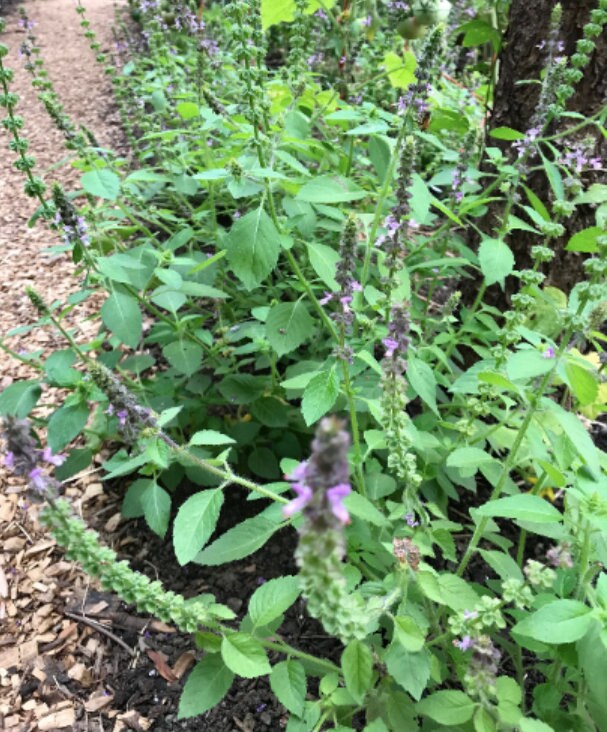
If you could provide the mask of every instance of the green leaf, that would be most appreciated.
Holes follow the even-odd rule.
[[[116,201],[120,192],[120,179],[115,173],[105,167],[101,169],[95,169],[85,172],[81,177],[81,183],[84,190],[91,195],[111,201]]]
[[[433,371],[429,365],[417,358],[412,357],[407,360],[407,377],[412,386],[415,391],[437,416],[439,415],[436,400],[436,380]]]
[[[341,665],[347,690],[358,703],[362,704],[368,690],[370,689],[373,675],[373,660],[371,652],[367,645],[359,640],[353,640],[348,644],[343,653],[341,659]]]
[[[236,441],[232,438],[214,430],[205,429],[197,432],[193,435],[189,442],[189,446],[198,446],[202,445],[207,446],[215,446],[220,445],[235,444]]]
[[[223,698],[231,687],[235,675],[227,668],[219,654],[207,654],[195,666],[188,678],[179,701],[178,719],[182,719],[200,715],[217,705]]]
[[[492,138],[509,141],[520,140],[525,139],[525,134],[517,131],[509,127],[503,127],[498,127],[490,131],[489,134]]]
[[[276,265],[281,247],[280,235],[273,222],[261,205],[259,208],[238,219],[233,225],[226,240],[226,244],[228,253],[227,257],[233,272],[241,281],[247,290],[251,290],[259,286],[273,270]]]
[[[478,602],[478,596],[469,584],[461,578],[451,573],[435,574],[429,571],[419,571],[417,577],[419,586],[422,592],[426,597],[439,604],[448,606],[455,610],[463,610],[474,607]]]
[[[519,622],[513,627],[512,632],[529,637],[547,644],[556,644],[569,643],[579,640],[585,635],[593,621],[592,610],[586,604],[570,599],[563,599],[550,602]]]
[[[524,576],[518,564],[510,555],[500,551],[490,550],[485,550],[481,549],[479,552],[485,561],[496,573],[502,580],[512,579],[523,580]]]
[[[136,348],[140,341],[142,332],[142,318],[137,299],[120,288],[115,288],[103,304],[100,312],[102,320],[106,327],[119,338],[121,342],[132,348]]]
[[[600,475],[600,465],[599,452],[593,442],[588,432],[576,415],[564,409],[550,398],[544,398],[541,403],[542,407],[548,409],[553,413],[567,437],[576,451],[585,462],[590,471],[597,475]]]
[[[455,690],[442,690],[432,694],[417,704],[416,708],[418,713],[428,717],[440,724],[451,726],[457,724],[462,724],[468,721],[472,718],[476,705],[470,697],[461,691]]]
[[[293,22],[295,15],[296,5],[295,0],[261,0],[261,17],[263,31],[273,25],[283,22]],[[311,14],[320,8],[324,8],[331,9],[335,4],[337,0],[308,0],[306,10],[306,14]]]
[[[250,635],[243,633],[229,633],[224,636],[221,646],[221,655],[227,667],[235,673],[244,678],[253,678],[271,673],[271,668],[264,649],[261,643]]]
[[[163,539],[165,537],[170,517],[171,509],[171,499],[168,493],[160,486],[155,481],[151,481],[141,496],[140,499],[146,521],[151,530]]]
[[[503,289],[505,278],[513,272],[515,262],[513,253],[506,243],[498,239],[484,239],[479,246],[478,254],[481,270],[485,278],[485,282],[488,286],[493,284],[499,282]]]
[[[137,518],[144,516],[144,510],[141,499],[148,487],[152,485],[155,481],[150,478],[143,478],[134,481],[128,488],[122,503],[121,509],[121,513],[123,517],[128,519]]]
[[[417,62],[414,53],[410,51],[404,51],[404,58],[390,51],[384,55],[383,65],[387,72],[390,83],[393,87],[401,89],[407,89],[415,79],[415,70],[417,66]]]
[[[566,250],[571,251],[589,253],[593,253],[598,251],[597,238],[605,235],[604,229],[594,226],[596,227],[589,227],[578,232],[570,238],[565,248]]]
[[[568,383],[581,406],[592,404],[596,399],[598,395],[599,385],[595,376],[587,369],[574,362],[568,362],[565,366],[565,370]]]
[[[260,397],[265,390],[267,385],[267,380],[263,377],[257,377],[250,374],[234,374],[223,379],[218,386],[220,392],[227,401],[232,404],[247,404],[254,401]]]
[[[12,384],[3,389],[0,395],[0,415],[5,416],[14,416],[23,419],[29,414],[36,404],[41,394],[41,388],[39,382],[35,381],[20,381]]]
[[[423,648],[425,641],[425,634],[410,616],[397,616],[393,618],[394,628],[394,637],[399,644],[408,652],[418,652]]]
[[[345,498],[344,503],[347,509],[352,515],[356,516],[369,523],[381,527],[386,525],[387,519],[381,511],[367,498],[354,491]]]
[[[196,563],[211,566],[216,566],[243,558],[254,552],[265,544],[280,526],[263,515],[259,515],[246,520],[229,530],[198,554],[194,560]]]
[[[73,386],[79,382],[82,378],[82,374],[75,369],[71,368],[76,359],[76,354],[70,349],[56,351],[49,356],[44,363],[44,370],[50,383],[55,386]]]
[[[476,473],[482,466],[495,462],[494,458],[482,449],[474,447],[462,447],[455,450],[449,454],[446,461],[446,465],[450,468],[458,468],[465,477],[470,477]]]
[[[203,348],[198,344],[191,341],[179,339],[164,346],[162,350],[163,354],[171,366],[178,372],[187,376],[191,376],[200,370],[203,358]]]
[[[428,216],[432,199],[428,186],[418,173],[412,174],[412,183],[407,190],[411,194],[409,200],[412,211],[412,215],[416,222],[423,224],[426,220]]]
[[[301,406],[305,422],[308,426],[316,422],[332,408],[336,400],[339,393],[339,380],[334,367],[320,372],[311,379],[305,388],[303,395]]]
[[[215,530],[221,507],[224,500],[223,492],[219,489],[199,492],[185,501],[180,508],[175,520],[173,535],[173,541],[176,556],[181,566],[193,560]]]
[[[339,287],[335,279],[337,261],[339,261],[339,253],[330,247],[326,245],[315,242],[306,242],[311,266],[323,283],[333,291],[337,291]]]
[[[293,576],[285,576],[269,580],[260,586],[251,597],[249,604],[249,614],[253,623],[254,627],[261,627],[266,625],[286,611],[296,600],[301,591],[298,578]]]
[[[277,354],[281,356],[294,350],[310,337],[314,329],[314,322],[308,312],[307,308],[303,302],[299,300],[291,303],[281,303],[272,307],[268,315],[265,326],[265,333],[270,344]]]
[[[523,494],[496,499],[485,503],[476,510],[476,514],[485,517],[509,518],[521,521],[540,523],[553,523],[560,522],[563,518],[560,512],[546,500],[530,494]]]
[[[70,443],[84,429],[89,417],[89,409],[86,402],[79,402],[75,404],[65,404],[54,412],[51,416],[48,422],[47,432],[48,436],[48,444],[54,454],[58,453]]]
[[[277,663],[272,669],[272,672],[269,677],[270,686],[278,701],[290,712],[299,717],[303,716],[305,698],[307,693],[307,683],[305,670],[302,664],[297,661],[288,660]]]
[[[529,379],[549,372],[554,366],[554,358],[548,358],[543,356],[541,352],[532,348],[530,349],[522,349],[510,355],[506,364],[506,370],[509,377],[513,381],[521,379]]]
[[[332,176],[326,175],[317,177],[305,184],[300,190],[295,199],[301,201],[319,204],[328,204],[344,202],[361,199],[369,195],[367,191],[365,191],[348,179],[338,176]]]
[[[518,725],[520,732],[554,732],[553,727],[539,720],[535,719],[525,718],[527,719],[521,719],[518,721]]]
[[[430,677],[430,655],[426,649],[416,653],[407,652],[400,644],[393,642],[385,655],[384,659],[388,670],[396,682],[416,700],[420,699]]]

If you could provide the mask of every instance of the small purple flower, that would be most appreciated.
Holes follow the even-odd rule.
[[[15,466],[14,455],[13,451],[8,451],[4,457],[3,462],[4,466],[9,470],[13,470]]]
[[[46,491],[47,485],[47,479],[41,468],[35,467],[29,472],[28,476],[32,485],[37,491],[42,492]]]
[[[119,424],[124,427],[126,424],[128,413],[126,410],[119,410],[116,415],[119,421]]]
[[[399,345],[397,341],[391,338],[386,338],[382,340],[382,344],[387,348],[385,355],[386,358],[392,358],[395,352]]]
[[[333,293],[325,291],[324,296],[319,300],[319,304],[321,305],[325,305],[329,303],[333,298]]]
[[[416,527],[420,525],[418,521],[415,518],[415,514],[412,512],[405,514],[404,518],[408,526],[412,528]]]
[[[346,524],[350,523],[350,517],[346,508],[343,504],[343,499],[347,497],[352,491],[350,484],[342,483],[344,484],[339,484],[329,489],[326,494],[333,514],[342,524]]]
[[[546,359],[551,359],[555,357],[555,351],[553,347],[552,346],[548,346],[542,353],[542,357]]]
[[[47,463],[56,466],[62,466],[67,457],[61,454],[54,455],[49,447],[45,447],[42,453],[42,459]]]
[[[473,639],[467,635],[460,640],[454,640],[453,645],[458,648],[462,651],[466,651],[473,647],[474,643]]]
[[[372,25],[373,21],[372,15],[368,14],[362,21],[362,25],[366,27],[370,27]]]
[[[478,612],[476,611],[470,611],[466,609],[465,609],[463,613],[463,618],[466,620],[472,620],[477,618],[478,616]]]
[[[297,494],[297,498],[293,499],[290,503],[283,507],[283,515],[288,518],[292,517],[296,513],[302,510],[310,501],[312,499],[313,493],[312,489],[308,486],[302,483],[294,483],[292,486],[292,490]]]

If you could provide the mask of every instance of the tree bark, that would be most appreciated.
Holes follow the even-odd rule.
[[[542,50],[542,42],[547,39],[551,14],[558,0],[512,0],[507,31],[499,58],[499,76],[494,95],[494,103],[489,125],[489,129],[505,126],[524,132],[533,126],[532,119],[537,107],[540,91],[539,83],[519,83],[524,80],[540,80],[546,52]],[[565,251],[564,247],[573,233],[594,224],[593,211],[587,206],[578,206],[574,214],[564,222],[566,234],[550,244],[556,248],[557,255],[546,271],[547,283],[568,292],[574,284],[583,278],[583,255]],[[595,39],[596,48],[573,97],[569,100],[568,110],[591,116],[607,103],[607,32]],[[595,0],[561,0],[562,16],[560,37],[564,44],[563,53],[571,57],[576,51],[576,42],[582,35],[582,28],[590,19],[590,13],[597,5]],[[514,254],[517,268],[522,269],[531,264],[530,247],[541,242],[540,236],[518,230],[509,236],[508,242]],[[544,172],[537,172],[528,177],[525,183],[543,202],[550,212],[551,189]],[[481,223],[481,228],[489,235],[499,226],[503,207],[498,203],[491,207]],[[607,159],[607,141],[596,134],[594,155]],[[595,173],[585,172],[581,175],[584,183],[588,184],[604,178],[604,170]],[[507,280],[507,294],[511,294],[518,285],[514,277]],[[495,285],[489,295],[497,301],[504,298]],[[512,150],[508,144],[490,139],[490,145],[498,145],[506,151]],[[560,129],[573,123],[570,119],[560,123]],[[463,299],[470,300],[466,291]]]

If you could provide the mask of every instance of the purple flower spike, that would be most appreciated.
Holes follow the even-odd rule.
[[[312,489],[308,486],[302,483],[294,483],[292,486],[293,491],[297,494],[297,498],[294,499],[283,508],[283,515],[288,518],[300,511],[309,503],[313,495]]]
[[[350,517],[346,508],[343,504],[343,499],[347,497],[352,491],[350,484],[342,483],[344,484],[339,484],[328,490],[326,494],[333,514],[342,524],[346,524],[350,523]]]

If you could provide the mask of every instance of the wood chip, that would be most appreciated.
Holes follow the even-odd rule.
[[[46,715],[38,720],[38,727],[41,732],[52,732],[58,729],[64,729],[73,726],[75,722],[75,710],[71,703],[69,707],[59,708],[59,705],[51,709],[50,713]]]

